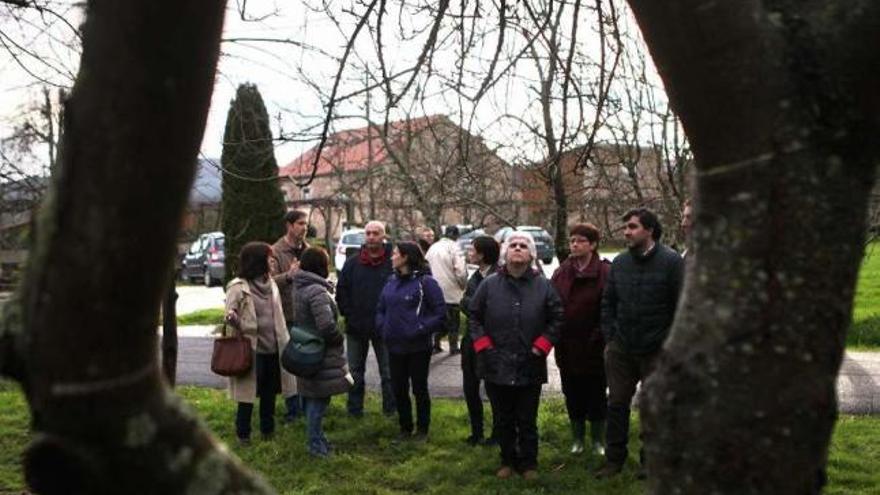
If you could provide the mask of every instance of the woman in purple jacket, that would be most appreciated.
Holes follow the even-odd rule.
[[[416,404],[416,437],[426,439],[430,420],[430,399],[428,391],[428,374],[432,345],[432,334],[442,329],[446,309],[444,297],[438,284],[427,272],[424,257],[417,244],[410,242],[399,242],[392,252],[392,267],[395,273],[390,277],[381,294],[377,305],[376,322],[377,331],[382,335],[388,349],[391,380],[398,412],[401,438],[410,438],[413,434],[413,422],[409,388],[411,382]]]

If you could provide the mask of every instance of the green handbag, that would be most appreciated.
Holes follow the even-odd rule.
[[[297,376],[307,378],[316,374],[321,368],[325,352],[325,341],[316,335],[314,329],[293,325],[289,329],[290,339],[282,352],[281,361],[282,367],[287,371]]]

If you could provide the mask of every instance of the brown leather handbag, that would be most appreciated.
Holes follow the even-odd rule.
[[[253,353],[250,342],[237,328],[232,336],[226,336],[226,325],[224,322],[223,333],[224,336],[214,340],[211,362],[211,371],[219,375],[230,377],[237,377],[246,374],[250,369],[253,363]]]

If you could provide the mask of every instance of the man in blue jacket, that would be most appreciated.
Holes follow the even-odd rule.
[[[386,235],[384,224],[377,221],[369,221],[365,227],[365,242],[358,255],[347,259],[339,276],[336,292],[336,299],[341,315],[345,318],[347,359],[354,381],[354,385],[348,394],[347,408],[350,415],[360,418],[363,414],[364,390],[364,380],[367,357],[371,343],[378,366],[381,379],[383,411],[386,415],[395,414],[396,407],[391,386],[387,350],[385,344],[375,327],[376,308],[379,297],[385,284],[392,272],[391,261],[391,246],[384,243]]]

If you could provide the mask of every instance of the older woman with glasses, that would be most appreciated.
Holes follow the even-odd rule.
[[[537,414],[542,384],[547,382],[546,357],[558,339],[563,319],[563,304],[552,284],[531,266],[537,255],[534,240],[527,232],[516,231],[509,235],[501,257],[505,264],[498,272],[486,278],[479,286],[470,303],[469,312],[469,330],[477,356],[478,373],[485,381],[487,390],[497,422],[501,455],[501,466],[496,473],[497,478],[507,479],[517,470],[525,479],[535,479],[537,475],[538,441]]]

